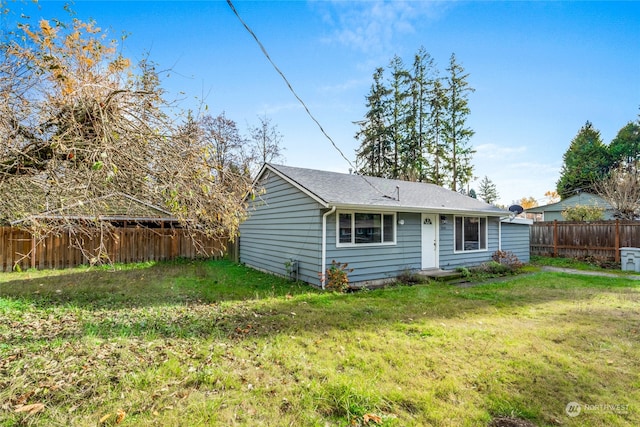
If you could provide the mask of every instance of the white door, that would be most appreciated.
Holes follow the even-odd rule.
[[[438,223],[436,214],[423,214],[421,215],[422,245],[422,269],[437,268],[438,266]]]

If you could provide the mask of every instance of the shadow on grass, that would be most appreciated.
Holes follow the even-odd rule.
[[[226,261],[201,261],[177,260],[177,261],[121,266],[111,269],[101,267],[92,269],[83,268],[55,271],[48,275],[44,272],[0,273],[0,298],[16,300],[42,308],[64,306],[85,309],[116,309],[230,301],[256,299],[313,291],[306,285],[263,273]]]
[[[339,294],[317,291],[304,284],[297,284],[225,261],[164,263],[142,269],[110,272],[90,271],[85,274],[10,281],[0,284],[0,315],[13,309],[28,311],[33,321],[18,321],[21,330],[4,334],[4,342],[10,343],[90,336],[105,338],[118,337],[204,338],[237,339],[258,338],[281,334],[295,334],[307,331],[322,333],[337,330],[375,330],[386,324],[411,323],[431,319],[459,319],[499,310],[509,313],[509,309],[544,304],[555,301],[588,301],[601,293],[637,295],[638,287],[622,279],[576,276],[554,273],[541,273],[468,288],[461,288],[449,285],[404,286],[349,294]],[[50,311],[58,309],[58,313],[50,317]],[[69,278],[81,278],[75,283]]]
[[[241,325],[246,320],[252,320],[253,334],[260,334],[258,327],[262,324],[267,334],[273,332],[323,331],[337,329],[346,330],[368,328],[374,329],[388,323],[414,323],[422,320],[449,319],[461,319],[501,310],[504,316],[512,315],[511,309],[545,304],[557,301],[569,301],[573,303],[587,302],[597,297],[602,293],[640,300],[640,286],[621,279],[584,277],[553,273],[540,273],[492,284],[488,283],[476,287],[462,288],[449,285],[433,285],[410,287],[401,287],[343,295],[337,294],[301,295],[290,300],[274,300],[256,307],[258,319],[241,313],[227,319],[233,324]]]

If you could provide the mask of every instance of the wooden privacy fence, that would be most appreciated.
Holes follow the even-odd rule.
[[[41,239],[25,230],[9,227],[0,227],[0,271],[11,271],[18,268],[23,270],[28,268],[45,269],[67,268],[98,261],[102,262],[125,263],[166,260],[178,258],[221,257],[224,253],[227,242],[226,239],[201,238],[202,246],[198,251],[189,233],[179,229],[139,228],[117,228],[105,234],[98,232],[79,235],[68,233],[47,236]]]
[[[537,222],[532,225],[530,235],[530,245],[531,255],[556,256],[574,258],[592,257],[605,260],[620,262],[620,247],[640,247],[640,221],[616,221],[580,222]]]

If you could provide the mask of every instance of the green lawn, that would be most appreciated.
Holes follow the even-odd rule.
[[[497,417],[513,417],[548,426],[640,426],[640,281],[539,272],[470,287],[435,284],[342,294],[321,292],[220,260],[137,265],[114,269],[78,269],[50,272],[0,273],[0,425],[84,426],[111,425],[206,426],[210,425],[285,426],[293,425],[484,426]],[[580,403],[580,413],[570,418],[565,409],[570,402]]]

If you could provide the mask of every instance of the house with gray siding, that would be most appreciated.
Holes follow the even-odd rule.
[[[523,263],[529,261],[529,221],[511,217],[509,212],[433,184],[403,181],[270,164],[265,164],[255,179],[254,192],[249,198],[249,217],[240,225],[239,246],[239,262],[257,269],[297,279],[324,288],[324,273],[333,261],[349,264],[351,286],[365,286],[392,281],[402,272],[475,266],[491,260],[492,254],[498,250],[513,251]]]
[[[574,208],[580,206],[584,206],[595,207],[603,209],[603,220],[611,220],[615,219],[615,209],[605,200],[601,197],[595,194],[581,192],[564,199],[559,202],[536,207],[525,210],[525,214],[536,214],[540,221],[566,221],[562,213],[569,208]]]

